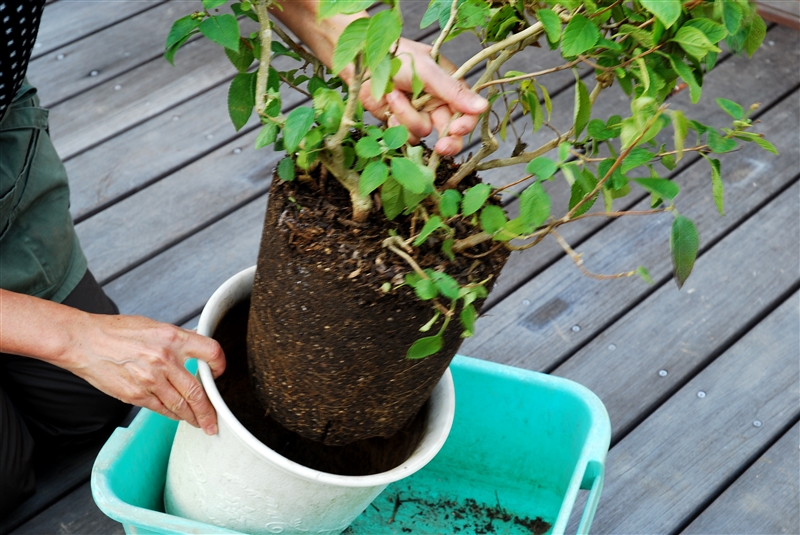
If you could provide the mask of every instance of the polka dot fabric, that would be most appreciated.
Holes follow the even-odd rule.
[[[4,116],[11,101],[23,82],[38,30],[42,12],[46,0],[0,0],[0,51],[0,107],[0,117]]]

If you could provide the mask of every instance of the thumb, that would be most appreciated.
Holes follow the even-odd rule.
[[[484,112],[488,109],[489,105],[488,101],[484,98],[471,90],[463,81],[454,79],[444,73],[444,71],[441,71],[427,80],[426,91],[433,96],[438,98],[446,103],[453,111],[457,111],[469,115],[478,115]]]

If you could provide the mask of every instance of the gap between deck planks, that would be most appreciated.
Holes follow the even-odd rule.
[[[798,353],[797,338],[786,333],[795,333],[799,321],[800,300],[795,292],[779,307],[672,397],[632,433],[610,451],[607,462],[606,487],[592,527],[595,533],[633,534],[648,533],[673,533],[694,517],[726,488],[741,466],[750,464],[798,419]],[[798,190],[794,188],[792,200],[796,203]]]
[[[800,493],[798,489],[798,475],[800,471],[798,448],[800,441],[800,424],[796,424],[786,433],[696,519],[682,533],[689,535],[725,535],[735,533],[758,533],[796,535],[800,521]]]

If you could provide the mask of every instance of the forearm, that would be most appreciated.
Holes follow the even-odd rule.
[[[332,64],[333,52],[341,34],[348,25],[354,20],[368,16],[366,11],[351,15],[339,15],[323,20],[318,20],[319,0],[281,0],[278,7],[273,7],[269,12],[284,24],[329,68]],[[342,75],[347,82],[348,67]]]
[[[63,367],[68,354],[67,348],[73,344],[73,327],[82,320],[85,313],[70,307],[39,298],[0,289],[0,352],[40,359]]]

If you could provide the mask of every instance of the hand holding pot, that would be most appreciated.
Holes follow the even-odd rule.
[[[82,378],[98,389],[122,401],[147,408],[172,419],[185,420],[212,435],[217,431],[216,413],[199,381],[183,367],[187,359],[196,358],[207,361],[215,378],[225,370],[225,358],[222,350],[216,341],[181,328],[139,316],[91,314],[54,302],[0,289],[0,352],[38,359],[67,370]]]
[[[199,381],[185,369],[184,364],[189,358],[198,358],[208,363],[215,378],[225,370],[225,357],[218,343],[212,339],[178,327],[138,316],[109,316],[85,314],[76,327],[81,336],[74,339],[67,352],[63,366],[99,389],[125,402],[144,407],[174,420],[185,420],[193,426],[202,428],[209,436],[217,433],[216,413]]]

